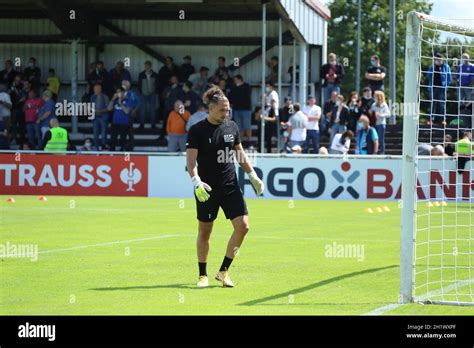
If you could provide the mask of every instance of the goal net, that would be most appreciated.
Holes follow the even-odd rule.
[[[473,150],[472,135],[474,116],[473,111],[474,89],[474,66],[470,66],[469,57],[474,62],[474,19],[450,21],[414,12],[408,14],[405,53],[405,71],[403,117],[402,213],[401,234],[400,303],[417,302],[443,304],[474,305],[474,163],[471,159]]]

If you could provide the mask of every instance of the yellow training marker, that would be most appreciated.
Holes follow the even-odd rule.
[[[385,206],[383,207],[384,211],[389,212],[390,210],[388,206]]]
[[[447,206],[447,202],[443,201],[441,203],[442,206]]]
[[[434,204],[434,205],[439,207],[440,206],[440,202],[436,201]]]
[[[373,213],[373,209],[371,208],[367,208],[367,212],[369,213]]]
[[[383,212],[382,208],[378,207],[376,208],[377,210],[377,212],[382,213]]]
[[[433,207],[433,203],[432,202],[428,202],[427,205],[429,207]]]

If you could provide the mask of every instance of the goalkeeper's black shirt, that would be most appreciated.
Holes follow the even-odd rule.
[[[241,141],[238,126],[234,121],[226,119],[221,125],[212,125],[206,118],[191,127],[188,134],[187,144],[187,148],[198,149],[197,161],[198,165],[198,174],[203,182],[205,182],[213,188],[217,188],[231,186],[238,186],[237,176],[235,171],[234,160],[234,145],[238,145]]]

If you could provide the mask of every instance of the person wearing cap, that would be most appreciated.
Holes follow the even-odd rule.
[[[302,111],[308,118],[306,139],[304,147],[304,153],[310,153],[311,142],[313,147],[313,153],[316,154],[318,153],[320,140],[319,127],[319,121],[321,117],[321,108],[315,104],[315,99],[312,95],[308,95],[307,103],[303,106]]]
[[[140,109],[140,129],[143,129],[144,127],[145,120],[148,114],[151,123],[151,127],[154,128],[156,127],[156,109],[157,99],[158,79],[158,75],[152,68],[152,62],[148,60],[144,62],[144,70],[139,74],[138,81],[138,88],[141,95],[142,102],[142,106]]]
[[[202,96],[206,90],[208,85],[208,80],[209,68],[202,66],[199,71],[198,73],[195,73],[190,76],[188,80],[192,82],[193,84],[193,89],[201,98]]]
[[[43,138],[45,134],[50,128],[50,121],[56,118],[55,106],[55,102],[52,98],[52,92],[48,90],[44,90],[42,97],[44,103],[38,110],[38,118],[36,122],[39,124],[41,132],[41,137]]]
[[[386,68],[381,65],[380,58],[376,55],[372,55],[370,59],[370,64],[366,70],[365,77],[367,81],[367,85],[371,88],[372,92],[379,90],[384,91],[384,80],[386,76]]]
[[[441,119],[441,123],[444,127],[446,124],[445,106],[446,92],[446,88],[451,84],[451,70],[449,65],[443,61],[443,55],[440,53],[435,53],[434,64],[430,66],[426,73],[426,77],[429,95],[429,99],[431,100],[431,112],[430,119],[427,123],[430,125]]]
[[[184,63],[180,66],[179,73],[179,78],[180,82],[186,82],[189,78],[191,75],[195,73],[195,68],[192,64],[192,58],[190,55],[186,55],[183,59]]]

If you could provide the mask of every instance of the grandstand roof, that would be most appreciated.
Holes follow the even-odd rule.
[[[70,0],[66,2],[51,0],[5,0],[0,3],[0,18],[12,18],[51,19],[66,37],[80,37],[84,39],[90,39],[98,35],[98,26],[105,21],[115,19],[178,20],[179,11],[184,11],[185,20],[189,21],[204,20],[211,21],[232,20],[255,21],[261,20],[262,2],[267,2],[267,21],[276,20],[282,17],[289,25],[289,29],[298,40],[314,44],[321,45],[320,34],[313,31],[320,32],[321,24],[330,19],[329,9],[319,0],[178,0],[171,1],[167,0]],[[76,12],[76,20],[73,24],[69,19],[69,12],[73,8]],[[0,42],[9,42],[8,37],[2,37]],[[49,38],[53,41],[57,38]]]

